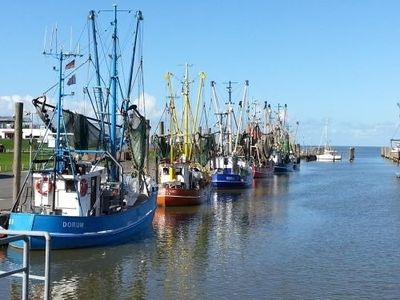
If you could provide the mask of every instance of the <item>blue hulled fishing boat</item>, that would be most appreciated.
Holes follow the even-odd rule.
[[[239,189],[251,187],[253,180],[253,173],[248,161],[245,156],[245,152],[239,144],[239,135],[242,117],[240,117],[240,120],[235,137],[232,129],[233,125],[234,113],[231,96],[232,88],[232,82],[230,82],[227,88],[229,96],[227,106],[227,111],[221,113],[219,110],[215,89],[215,83],[212,81],[213,99],[216,106],[217,115],[218,119],[217,123],[219,128],[218,130],[217,155],[212,159],[211,164],[213,171],[211,179],[212,187],[216,188],[231,189]],[[248,81],[246,81],[241,108],[242,108],[241,113],[245,105],[248,85]],[[224,123],[224,118],[226,118],[226,123]]]
[[[130,100],[133,72],[137,64],[138,74],[142,69],[141,58],[139,65],[135,52],[142,16],[140,11],[136,13],[137,20],[131,57],[129,82],[127,92],[123,93],[118,75],[119,61],[123,56],[117,52],[118,33],[117,28],[117,6],[113,8],[113,44],[109,72],[106,81],[101,72],[97,44],[96,15],[94,11],[90,12],[89,20],[94,47],[90,47],[93,51],[85,62],[94,67],[94,86],[92,91],[85,87],[86,94],[90,100],[94,113],[77,114],[64,109],[64,80],[69,85],[76,84],[75,65],[82,55],[62,52],[46,53],[57,58],[59,66],[58,98],[55,105],[49,105],[46,95],[32,100],[37,112],[48,128],[47,146],[44,139],[32,161],[32,165],[10,215],[8,230],[45,231],[50,233],[53,249],[88,247],[121,243],[133,239],[139,234],[150,228],[156,208],[156,192],[145,170],[148,148],[149,125],[142,113],[140,104],[133,104]],[[44,241],[39,238],[31,238],[32,249],[44,249]],[[23,247],[18,243],[12,243],[13,247]],[[109,86],[103,88],[104,82],[109,82]],[[124,161],[120,160],[122,156],[128,157]]]

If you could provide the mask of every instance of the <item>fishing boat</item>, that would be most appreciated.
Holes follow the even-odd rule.
[[[264,118],[265,116],[264,125],[264,131],[261,130],[261,120],[258,116],[258,103],[255,101],[253,104],[253,113],[247,130],[250,138],[250,156],[252,160],[252,165],[253,175],[253,179],[270,177],[273,174],[274,170],[273,164],[271,160],[272,144],[272,136],[270,126],[270,119],[271,110],[270,106],[265,101],[264,110]]]
[[[271,164],[263,166],[264,165],[257,165],[252,167],[253,171],[253,178],[255,179],[262,178],[266,178],[271,176],[274,172],[274,168],[272,164]]]
[[[32,160],[31,167],[10,215],[8,229],[24,231],[45,231],[50,233],[52,249],[78,248],[118,244],[134,239],[150,228],[156,208],[156,191],[146,173],[145,162],[147,158],[149,125],[138,106],[130,103],[130,84],[123,102],[119,103],[117,86],[121,84],[117,71],[118,61],[122,56],[116,52],[116,44],[118,39],[117,22],[118,7],[114,5],[112,69],[110,76],[110,88],[102,88],[102,80],[96,43],[93,48],[95,52],[91,54],[95,64],[95,85],[92,96],[92,107],[96,109],[93,118],[64,109],[64,82],[68,76],[75,79],[75,59],[79,59],[80,55],[61,51],[50,55],[57,58],[59,63],[58,98],[55,105],[49,105],[45,96],[34,99],[33,103],[39,115],[47,126],[49,142],[46,146],[43,140]],[[41,238],[31,237],[31,249],[44,249],[44,242]],[[96,13],[91,10],[89,20],[92,26],[93,41],[96,41]],[[137,14],[136,33],[140,33],[139,27],[143,16],[139,10]],[[130,159],[122,162],[120,158],[125,146]],[[136,58],[133,50],[130,70],[134,69]],[[117,111],[121,111],[123,121],[117,124]],[[21,243],[15,242],[10,245],[18,248],[23,247]],[[139,63],[138,72],[143,68]],[[86,94],[91,92],[86,88]],[[72,70],[70,74],[65,73]]]
[[[340,161],[342,158],[341,154],[335,149],[331,146],[330,145],[328,135],[328,121],[327,119],[324,132],[325,138],[325,142],[324,146],[318,148],[318,154],[316,154],[317,161],[323,161],[327,162],[329,161],[331,162]]]
[[[286,154],[281,152],[277,152],[272,155],[272,159],[274,163],[274,174],[279,174],[291,172],[300,170],[298,159],[290,154]]]
[[[232,83],[230,80],[227,87],[228,93],[228,100],[226,112],[220,112],[215,89],[215,82],[211,83],[213,94],[213,101],[216,107],[215,108],[217,117],[218,131],[217,154],[212,160],[211,164],[213,171],[211,179],[212,187],[220,189],[241,189],[251,187],[253,182],[253,172],[249,161],[249,157],[246,157],[244,149],[241,149],[241,145],[238,143],[240,138],[239,133],[241,129],[242,121],[242,116],[240,116],[238,127],[236,133],[233,132],[233,126],[234,112],[232,98]],[[246,81],[243,96],[241,103],[241,115],[245,107],[248,85],[248,81]]]
[[[291,137],[287,124],[287,105],[285,104],[282,108],[279,104],[278,106],[276,122],[275,122],[273,130],[273,137],[274,143],[271,158],[273,162],[274,168],[274,174],[278,174],[287,173],[300,170],[299,147],[292,141],[296,139]],[[297,126],[296,131],[297,133]]]
[[[193,123],[189,121],[189,115],[191,115],[190,103],[189,78],[188,64],[186,64],[182,90],[183,102],[183,126],[179,126],[172,84],[172,74],[168,72],[166,75],[167,84],[169,92],[169,103],[168,107],[170,131],[168,136],[169,144],[169,159],[164,155],[158,167],[158,178],[159,183],[157,199],[158,206],[181,206],[198,205],[206,201],[209,196],[209,177],[203,165],[196,161],[194,153],[195,142],[194,138],[197,126],[198,114],[198,109],[195,113]],[[205,74],[200,72],[199,89],[197,103],[201,100],[201,96],[204,85]],[[157,140],[161,144],[166,138],[162,130],[161,136]],[[195,106],[199,107],[199,104]]]

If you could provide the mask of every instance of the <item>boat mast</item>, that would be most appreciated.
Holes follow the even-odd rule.
[[[170,162],[171,164],[175,161],[174,154],[175,156],[174,149],[174,138],[176,133],[175,114],[175,109],[174,98],[171,78],[173,73],[167,72],[164,77],[167,82],[168,93],[169,95],[169,100],[168,109],[170,117],[169,123],[170,131],[169,129],[170,137]],[[170,176],[172,176],[172,171],[169,172]]]
[[[101,87],[101,83],[100,68],[98,52],[97,36],[96,31],[97,33],[95,22],[95,18],[96,16],[94,10],[91,10],[89,14],[89,18],[92,24],[92,32],[94,48],[94,54],[96,73],[96,82],[97,86],[95,88],[95,99],[96,99],[100,122],[100,134],[99,139],[102,143],[103,149],[106,149],[105,139],[104,136],[105,134],[104,117],[103,96]]]
[[[184,153],[185,161],[190,160],[189,153],[189,112],[190,108],[189,97],[189,78],[188,69],[189,67],[187,63],[185,65],[185,73],[184,78],[183,89],[182,93],[183,93],[184,104],[183,108],[184,122]]]
[[[239,136],[241,129],[242,124],[243,112],[245,110],[246,106],[247,93],[249,82],[247,79],[245,82],[245,87],[243,95],[242,102],[241,100],[242,105],[240,113],[239,123],[238,130],[236,134],[235,144],[234,151],[236,154],[238,144]]]
[[[60,173],[65,169],[64,160],[64,150],[65,148],[64,143],[67,139],[67,135],[68,133],[64,131],[63,116],[63,97],[68,95],[64,94],[64,78],[63,65],[65,58],[81,56],[80,54],[66,53],[61,49],[59,53],[47,52],[42,53],[45,55],[52,56],[57,58],[59,63],[59,71],[58,69],[59,76],[59,80],[58,85],[59,85],[57,102],[55,106],[56,129],[55,146],[54,169],[54,173]],[[64,137],[60,136],[63,130]]]
[[[62,109],[63,87],[64,82],[63,73],[63,60],[64,56],[62,48],[59,55],[59,93],[56,108],[57,127],[55,145],[55,171],[62,172],[64,167],[63,164],[63,148],[61,142],[61,129]],[[68,133],[64,132],[66,138]]]
[[[116,158],[116,126],[117,92],[117,32],[117,5],[114,5],[114,30],[112,38],[113,40],[112,68],[112,72],[111,85],[112,95],[109,108],[110,108],[111,120],[110,133],[110,145],[111,155]],[[111,176],[113,180],[117,181],[117,173],[115,163],[112,163],[111,168]]]
[[[327,117],[325,127],[325,149],[329,149],[330,145],[329,147],[328,132],[328,123],[329,121]]]
[[[267,103],[267,101],[266,100],[264,105],[265,121],[265,133],[268,134],[272,132],[272,128],[271,119],[272,112],[271,105]]]
[[[219,154],[223,154],[223,134],[224,134],[223,130],[222,121],[224,113],[220,112],[219,106],[218,103],[218,99],[216,94],[215,85],[215,81],[211,81],[212,93],[213,97],[212,97],[214,104],[215,115],[217,116],[217,124],[219,129],[218,144],[218,150]]]
[[[140,10],[136,12],[136,17],[137,19],[135,33],[134,42],[131,61],[130,68],[128,86],[127,94],[126,99],[124,102],[124,106],[122,109],[124,113],[126,113],[129,107],[130,103],[130,98],[132,90],[133,73],[136,54],[137,41],[138,37],[140,23],[143,19],[143,16],[141,11]],[[125,122],[123,123],[121,137],[124,137],[125,133]],[[120,149],[122,149],[123,143],[123,138],[121,138],[120,145]]]
[[[134,64],[135,60],[136,52],[137,41],[140,23],[143,19],[143,16],[141,11],[139,9],[136,14],[137,21],[136,25],[136,29],[135,34],[134,43],[130,68],[129,79],[128,87],[127,96],[128,103],[126,103],[126,107],[130,106],[129,105],[129,101],[132,88],[133,72],[134,68]]]
[[[230,81],[229,80],[227,88],[228,92],[228,110],[227,115],[228,113],[227,120],[227,125],[228,145],[228,154],[231,155],[232,153],[232,122],[231,117],[233,112],[231,96],[232,92],[232,82]]]
[[[197,96],[196,105],[196,110],[192,127],[192,136],[194,136],[199,128],[199,117],[200,105],[202,97],[202,95],[204,87],[204,83],[206,76],[205,72],[200,72],[199,75],[199,84]],[[193,147],[193,143],[191,143],[190,146],[189,157],[193,156],[192,155]],[[202,133],[200,132],[199,132],[200,134]]]
[[[199,124],[198,120],[199,116],[200,106],[202,95],[204,87],[204,83],[206,76],[207,75],[203,72],[200,72],[199,75],[199,86],[197,95],[196,108],[195,116],[193,125],[194,124],[192,132],[195,133],[198,128]]]

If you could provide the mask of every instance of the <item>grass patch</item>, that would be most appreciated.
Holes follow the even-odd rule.
[[[0,139],[0,144],[4,145],[6,152],[8,152],[13,151],[14,147],[14,140],[12,139]],[[22,140],[22,151],[29,151],[29,144],[30,140]],[[33,140],[33,146],[34,148],[37,144],[36,140]]]
[[[0,172],[10,172],[13,170],[13,166],[14,154],[13,152],[8,152],[4,153],[0,153]],[[29,169],[30,162],[29,161],[30,156],[29,153],[22,153],[21,158],[22,169],[25,170]]]
[[[6,152],[0,153],[0,172],[9,172],[13,170],[14,150],[14,139],[0,139],[0,144],[4,145]],[[22,140],[22,150],[21,159],[22,169],[25,170],[29,169],[30,161],[29,162],[30,156],[30,140]],[[38,144],[36,140],[33,140],[32,149],[32,154],[36,151]]]

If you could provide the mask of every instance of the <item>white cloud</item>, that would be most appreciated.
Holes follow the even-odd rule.
[[[3,116],[10,116],[14,115],[15,107],[15,103],[20,102],[22,102],[24,107],[24,111],[28,111],[30,112],[34,110],[34,108],[32,104],[32,100],[34,97],[30,95],[20,96],[22,95],[13,95],[9,96],[0,96],[0,115]]]
[[[144,96],[142,96],[138,99],[134,99],[134,103],[138,105],[138,107],[139,111],[145,115],[148,120],[149,118],[152,129],[153,130],[155,130],[157,125],[159,122],[161,117],[164,110],[164,105],[159,104],[154,96],[144,92]]]

